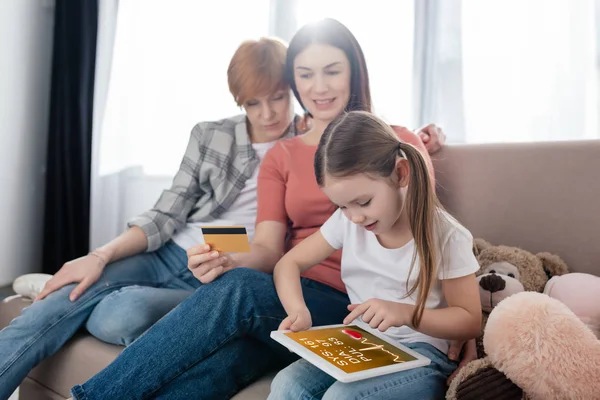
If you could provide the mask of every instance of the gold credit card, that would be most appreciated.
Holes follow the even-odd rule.
[[[212,250],[229,253],[250,252],[250,247],[247,232],[245,227],[241,226],[209,226],[201,228],[205,243],[210,245]]]

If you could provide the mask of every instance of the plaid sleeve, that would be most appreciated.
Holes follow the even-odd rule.
[[[175,230],[183,228],[186,223],[188,215],[200,197],[204,194],[199,184],[199,171],[203,155],[201,151],[200,139],[204,130],[197,124],[192,130],[189,142],[179,169],[173,180],[170,188],[164,190],[152,209],[128,221],[128,227],[139,226],[145,233],[148,241],[147,252],[153,251],[159,248],[170,239]]]

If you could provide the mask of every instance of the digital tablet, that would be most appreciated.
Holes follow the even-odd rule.
[[[272,331],[270,336],[275,340],[292,351],[341,382],[351,382],[364,379],[428,365],[430,359],[399,343],[393,343],[382,334],[378,332],[374,333],[355,325],[345,325],[341,324],[315,327],[303,332],[279,331]]]

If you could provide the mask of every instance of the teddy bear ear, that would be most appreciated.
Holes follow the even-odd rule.
[[[536,254],[536,255],[542,262],[544,270],[546,273],[549,279],[554,276],[563,275],[569,272],[568,268],[566,264],[559,256],[545,252]]]
[[[492,244],[481,238],[475,238],[473,242],[473,252],[475,256],[477,256],[484,250],[488,248],[493,247]]]

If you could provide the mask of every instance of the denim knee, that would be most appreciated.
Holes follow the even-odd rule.
[[[95,307],[86,323],[86,328],[90,334],[105,342],[113,344],[126,346],[132,343],[150,324],[145,320],[143,313],[138,309],[134,303],[127,301],[122,301],[123,297],[136,287],[131,286],[113,292],[107,296]]]
[[[268,400],[275,400],[290,399],[299,400],[319,398],[336,380],[305,360],[300,359],[282,370],[276,375],[271,384],[271,393]]]
[[[128,346],[130,344],[160,319],[192,294],[191,290],[141,286],[127,286],[108,295],[94,308],[87,322],[86,327],[90,333],[100,339],[109,343]]]
[[[226,272],[223,276],[227,275],[227,278],[230,284],[232,280],[240,283],[240,285],[235,287],[243,288],[247,286],[243,284],[252,281],[256,278],[262,278],[266,273],[254,269],[242,267],[240,268],[235,268],[231,270]]]
[[[257,270],[248,268],[236,268],[227,272],[212,283],[223,296],[225,296],[233,301],[248,301],[258,288],[252,284],[258,280],[263,281],[266,274]]]
[[[290,368],[285,368],[277,373],[277,374],[272,381],[270,387],[270,392],[268,400],[273,400],[291,398],[298,398],[293,396],[302,392],[298,378]]]

